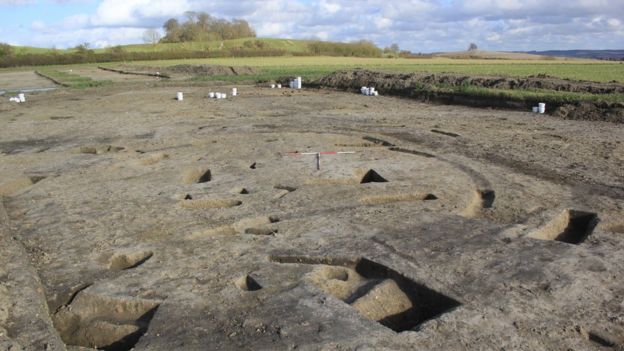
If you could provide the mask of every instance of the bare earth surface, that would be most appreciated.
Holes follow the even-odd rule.
[[[41,77],[36,74],[32,71],[25,72],[12,72],[4,73],[0,74],[0,91],[6,91],[22,89],[51,88],[55,87],[55,84],[49,80]]]
[[[230,92],[231,87],[148,87],[138,84],[89,90],[65,90],[28,96],[27,104],[0,103],[0,191],[7,216],[0,216],[0,349],[204,350],[208,349],[391,350],[590,350],[623,349],[624,329],[624,125],[603,122],[571,121],[528,113],[425,104],[404,99],[315,90],[279,90],[239,85],[239,98],[213,101],[205,97],[209,91]],[[319,171],[314,156],[294,153],[350,151],[354,154],[321,154]],[[174,101],[176,91],[185,92],[184,102]]]
[[[97,81],[125,82],[152,81],[156,81],[157,78],[145,76],[133,75],[126,75],[103,70],[96,67],[89,66],[85,67],[76,68],[69,70],[61,70],[64,72],[90,78]]]

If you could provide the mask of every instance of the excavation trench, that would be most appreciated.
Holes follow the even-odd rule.
[[[363,258],[355,260],[348,258],[343,258],[292,256],[271,256],[269,260],[279,263],[311,264],[316,266],[313,271],[306,276],[308,280],[326,293],[343,301],[355,309],[364,317],[376,321],[382,325],[396,332],[415,330],[420,324],[437,317],[461,305],[457,300],[433,290],[422,284],[408,278],[396,271],[382,264]]]

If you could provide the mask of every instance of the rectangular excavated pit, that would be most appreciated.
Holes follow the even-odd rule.
[[[573,244],[579,244],[585,241],[593,231],[598,221],[598,217],[596,213],[566,209],[552,220],[528,236],[532,238],[544,240],[553,240]]]
[[[364,258],[356,264],[355,271],[366,279],[380,281],[380,283],[372,287],[367,291],[359,291],[349,299],[353,301],[352,306],[359,305],[365,309],[368,302],[373,302],[372,309],[379,309],[374,305],[382,305],[386,303],[393,304],[403,296],[409,300],[407,309],[401,312],[385,316],[377,321],[381,324],[397,332],[411,330],[425,322],[449,311],[459,306],[459,302],[447,296],[435,291],[404,276],[388,267]],[[386,291],[391,293],[387,296],[378,296],[374,293],[376,290],[381,292]],[[399,290],[386,289],[382,287],[389,284],[396,285]],[[372,294],[373,299],[368,298],[361,304],[357,303]],[[364,314],[359,307],[358,312]],[[393,292],[396,296],[391,296]]]
[[[459,302],[410,279],[386,266],[365,258],[355,260],[349,259],[295,256],[272,256],[271,260],[278,263],[305,264],[315,265],[315,269],[304,278],[325,292],[345,302],[358,311],[361,315],[397,332],[412,330],[423,323],[460,306]]]

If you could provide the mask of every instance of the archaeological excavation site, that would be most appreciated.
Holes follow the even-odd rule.
[[[78,73],[116,80],[120,83],[85,89],[65,89],[32,72],[10,73],[9,79],[56,90],[27,93],[25,103],[0,102],[0,350],[485,350],[624,350],[624,124],[617,123],[623,112],[612,107],[557,106],[543,114],[530,112],[531,106],[476,106],[433,96],[413,96],[402,82],[429,78],[378,76],[372,73],[339,73],[313,82],[281,81],[274,84],[178,81],[86,68]],[[624,89],[622,84],[593,84],[592,89]],[[362,86],[375,84],[378,94],[363,94]],[[209,98],[210,93],[227,93],[227,99]]]

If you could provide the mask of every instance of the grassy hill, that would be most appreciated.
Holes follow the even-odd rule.
[[[161,43],[155,44],[138,44],[121,46],[122,49],[128,52],[156,52],[186,50],[188,51],[227,50],[235,48],[260,48],[270,50],[283,50],[290,53],[303,53],[307,51],[308,45],[311,41],[307,40],[279,39],[267,38],[244,38],[240,39],[224,40],[204,42]],[[95,52],[104,52],[109,49],[96,49]]]
[[[319,41],[309,40],[266,38],[243,38],[237,39],[202,42],[191,42],[123,45],[112,48],[99,48],[92,51],[97,54],[102,54],[120,49],[127,53],[150,53],[191,52],[226,52],[237,49],[251,51],[255,50],[262,51],[279,51],[286,55],[300,56],[310,54],[310,44]],[[457,59],[511,60],[553,60],[555,55],[559,58],[572,55],[557,55],[558,52],[503,52],[479,50],[467,51],[433,53],[430,57]],[[65,49],[40,48],[25,46],[13,46],[13,53],[17,55],[32,54],[69,54],[77,52],[75,48]]]
[[[244,38],[239,39],[199,42],[162,43],[118,46],[93,50],[83,47],[64,50],[30,48],[26,47],[18,47],[8,54],[0,55],[0,67],[36,66],[62,64],[99,63],[111,62],[153,60],[212,58],[298,56],[372,57],[383,57],[383,51],[370,42],[361,41],[349,43],[327,42],[312,40],[302,40],[259,38]]]
[[[492,59],[501,60],[499,59],[508,60],[545,60],[552,59],[552,57],[542,55],[525,53],[515,52],[505,52],[491,51],[476,50],[472,51],[466,51],[454,52],[438,53],[433,56],[457,59],[485,59],[494,60]]]
[[[260,48],[270,50],[285,50],[287,53],[302,54],[308,51],[308,45],[313,41],[309,40],[281,39],[267,38],[242,38],[237,39],[202,42],[163,43],[153,44],[139,44],[123,45],[116,47],[128,52],[159,52],[178,51],[182,50],[187,51],[204,51],[208,50],[213,51],[234,49],[238,48],[243,49],[245,48],[256,49]],[[65,49],[41,48],[26,46],[12,46],[13,53],[18,55],[27,54],[46,54],[55,53],[62,54],[75,52],[75,48]],[[98,48],[93,50],[96,53],[104,53],[112,49],[110,48]]]
[[[32,54],[47,54],[55,51],[55,49],[47,48],[42,48],[27,46],[11,46],[12,52],[12,53],[17,55]],[[58,50],[56,51],[63,52],[70,52],[70,50]]]

